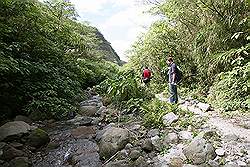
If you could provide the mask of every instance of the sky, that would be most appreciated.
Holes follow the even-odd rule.
[[[75,7],[80,17],[78,20],[82,21],[86,21],[90,23],[90,25],[96,27],[104,36],[106,40],[110,42],[112,46],[122,60],[127,61],[128,59],[126,55],[126,52],[130,47],[136,40],[138,35],[147,30],[150,25],[156,18],[145,12],[150,6],[142,4],[142,0],[71,0]]]

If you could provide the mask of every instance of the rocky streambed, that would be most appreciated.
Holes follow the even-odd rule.
[[[250,166],[250,130],[248,129],[249,117],[239,118],[236,120],[223,118],[215,111],[211,110],[209,105],[190,99],[183,100],[179,107],[185,110],[188,116],[190,111],[192,117],[181,116],[175,113],[168,113],[163,116],[164,127],[157,129],[144,126],[141,118],[135,114],[125,114],[113,108],[104,106],[102,98],[93,93],[88,100],[81,102],[79,114],[71,119],[63,121],[57,121],[51,120],[33,123],[26,117],[20,116],[13,121],[6,124],[0,127],[0,166],[7,167],[27,167],[31,166],[38,167],[133,167],[205,167],[209,166],[214,167],[224,166],[227,167]],[[191,122],[185,126],[179,126],[187,120]],[[155,96],[162,101],[166,100],[160,95]],[[244,123],[244,126],[239,126],[239,122]]]

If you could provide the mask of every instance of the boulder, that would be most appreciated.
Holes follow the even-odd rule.
[[[124,148],[127,143],[128,143],[130,139],[130,135],[128,130],[120,128],[110,127],[101,137],[101,139],[99,143],[100,155],[102,157],[108,158],[115,154],[118,151]]]
[[[147,152],[149,152],[153,150],[153,145],[151,139],[145,139],[144,141],[143,139],[142,146],[141,144],[142,149],[146,151]]]
[[[32,147],[38,148],[49,143],[50,139],[48,135],[44,130],[38,128],[34,130],[33,130],[27,138],[26,144]]]
[[[15,121],[22,121],[28,123],[26,124],[31,124],[32,122],[32,120],[28,117],[21,115],[17,115],[14,120]]]
[[[10,165],[9,167],[30,167],[32,166],[27,157],[17,157],[13,159],[9,162],[9,166]]]
[[[178,143],[179,139],[177,134],[175,133],[170,133],[166,135],[163,140],[163,144],[165,145],[169,145],[171,143]]]
[[[165,126],[168,126],[172,124],[172,123],[177,121],[179,117],[172,112],[169,113],[163,116],[163,122]]]
[[[129,156],[133,161],[140,157],[141,155],[140,151],[136,150],[132,150],[129,155]]]
[[[28,117],[33,121],[41,121],[47,119],[47,117],[46,113],[45,113],[41,111],[32,111]]]
[[[153,137],[157,135],[159,135],[159,129],[152,129],[148,131],[147,136],[149,137]]]
[[[14,135],[25,134],[23,133],[28,133],[31,129],[30,125],[29,125],[26,123],[22,121],[12,121],[14,122],[9,122],[0,127],[0,141],[1,141],[7,137]]]
[[[210,109],[210,105],[208,104],[199,102],[197,105],[197,107],[204,111],[208,111]]]
[[[216,155],[214,150],[213,146],[209,143],[203,138],[195,138],[188,146],[183,149],[183,152],[186,157],[194,163],[192,164],[198,165],[204,163],[210,159],[214,159]]]
[[[28,156],[26,154],[26,153],[13,147],[9,145],[5,145],[3,149],[2,147],[2,156],[1,154],[0,159],[8,161],[16,157]]]
[[[186,131],[183,131],[179,132],[179,138],[182,140],[192,140],[193,137],[192,132]]]
[[[81,106],[79,110],[79,114],[81,114],[83,116],[91,116],[89,117],[94,116],[95,116],[96,112],[98,111],[96,106]]]

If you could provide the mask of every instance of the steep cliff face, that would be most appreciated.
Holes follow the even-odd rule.
[[[97,29],[96,34],[99,39],[100,39],[101,43],[98,49],[102,51],[103,55],[103,58],[108,61],[110,61],[119,65],[123,65],[125,62],[121,60],[117,53],[115,51],[112,47],[110,43],[110,42],[107,41],[101,33]]]

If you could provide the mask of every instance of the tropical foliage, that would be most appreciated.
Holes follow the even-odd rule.
[[[33,112],[39,112],[46,117],[59,118],[65,117],[69,111],[76,111],[77,107],[77,100],[83,96],[83,90],[88,87],[95,85],[111,75],[116,71],[116,66],[102,60],[102,53],[99,46],[102,42],[97,37],[97,29],[76,20],[77,16],[74,7],[69,1],[53,0],[43,3],[36,0],[0,0],[0,7],[0,92],[1,118],[9,117],[18,114],[29,114]]]

